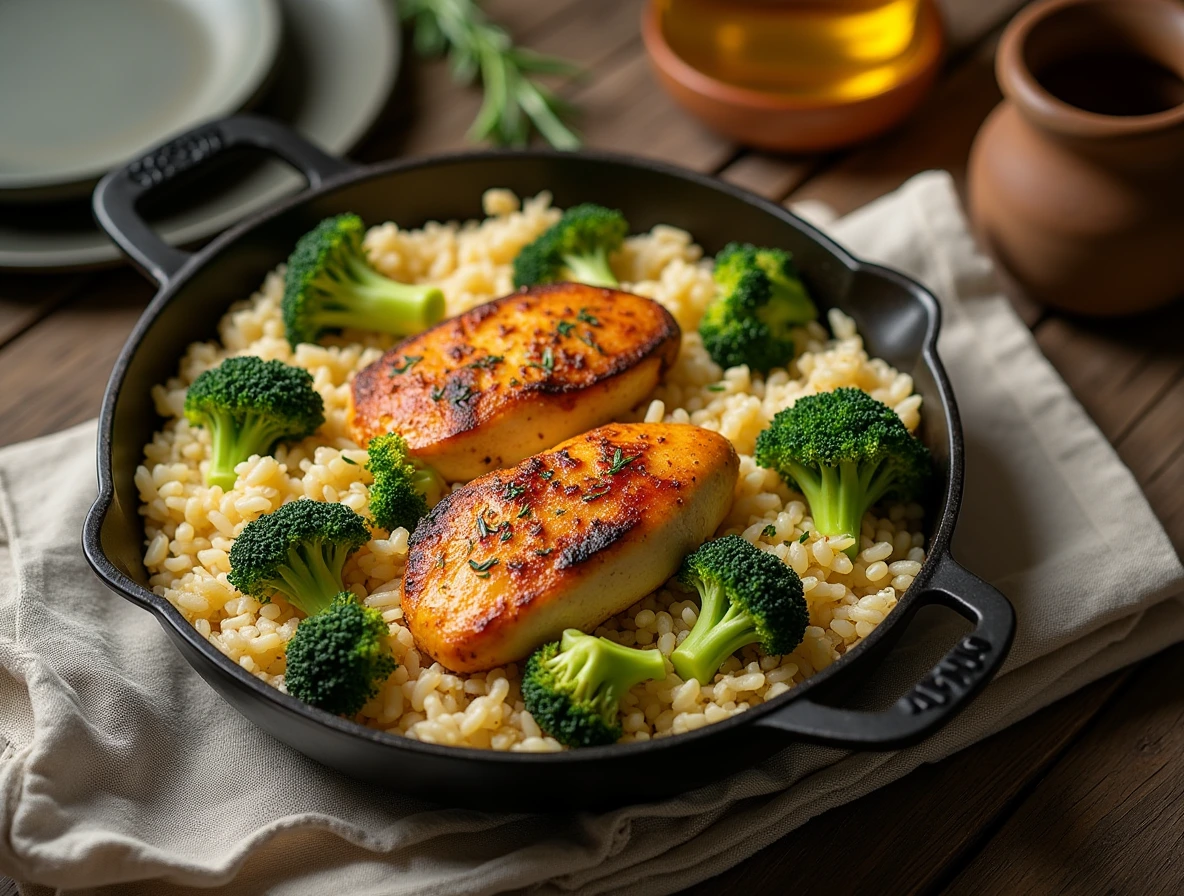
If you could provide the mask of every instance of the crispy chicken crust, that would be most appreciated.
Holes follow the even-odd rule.
[[[403,616],[420,650],[453,671],[475,672],[523,659],[540,644],[556,638],[569,626],[588,631],[659,587],[676,572],[681,560],[715,532],[731,505],[738,474],[739,458],[727,438],[690,424],[611,424],[590,431],[506,470],[487,474],[450,494],[423,519],[412,535],[402,590]]]
[[[401,343],[354,377],[349,421],[353,437],[363,446],[374,436],[394,430],[402,434],[414,456],[436,468],[449,481],[464,481],[510,465],[625,412],[645,399],[678,356],[681,332],[673,317],[657,302],[630,293],[569,283],[529,288],[475,308]]]

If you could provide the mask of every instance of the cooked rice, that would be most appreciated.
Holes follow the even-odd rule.
[[[203,636],[244,669],[276,687],[284,688],[284,648],[302,616],[280,597],[266,604],[240,594],[227,582],[229,547],[244,524],[300,497],[344,503],[367,514],[367,453],[348,436],[346,414],[350,375],[378,358],[392,339],[360,331],[290,350],[281,319],[282,272],[271,272],[257,294],[233,306],[219,324],[220,342],[195,343],[181,361],[179,375],[153,391],[156,408],[168,421],[145,449],[145,462],[136,473],[147,537],[144,559],[154,591],[168,599]],[[918,425],[920,402],[910,377],[867,355],[851,319],[836,310],[828,316],[833,338],[817,322],[802,330],[799,358],[789,368],[761,377],[742,367],[722,371],[707,355],[695,330],[714,289],[710,261],[685,231],[662,225],[629,239],[611,262],[625,289],[653,298],[669,309],[684,330],[680,359],[649,401],[625,417],[630,420],[689,422],[723,433],[742,455],[735,502],[718,534],[738,533],[784,560],[801,576],[811,616],[803,643],[789,656],[764,656],[752,645],[727,661],[711,686],[681,681],[669,666],[666,680],[639,685],[622,701],[623,742],[667,736],[709,725],[777,696],[834,661],[881,623],[918,572],[925,557],[921,507],[915,504],[892,506],[885,517],[865,516],[855,561],[843,552],[850,540],[817,536],[803,498],[751,459],[756,437],[775,413],[804,395],[854,385],[892,406],[911,430]],[[402,620],[398,591],[408,547],[408,531],[381,531],[346,564],[345,584],[388,621],[398,668],[357,719],[366,725],[425,741],[506,750],[559,750],[561,745],[541,732],[520,699],[518,663],[474,675],[456,675],[421,656]],[[237,485],[229,494],[202,484],[210,438],[204,429],[190,427],[182,414],[186,388],[199,373],[241,353],[276,359],[308,368],[325,403],[326,422],[317,435],[239,464]],[[390,222],[370,229],[365,242],[373,264],[396,280],[439,283],[452,315],[512,290],[511,263],[518,250],[560,217],[545,193],[522,203],[507,190],[490,190],[483,196],[487,220],[403,230]],[[695,622],[698,600],[671,582],[595,630],[625,645],[656,646],[667,657]]]

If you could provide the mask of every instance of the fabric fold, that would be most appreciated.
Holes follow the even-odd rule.
[[[934,171],[825,228],[858,255],[904,270],[928,285],[941,300],[945,319],[939,347],[958,397],[967,443],[967,489],[954,545],[956,559],[1003,590],[1016,606],[1020,629],[1004,671],[955,722],[913,749],[872,755],[796,744],[746,772],[674,800],[599,813],[543,817],[440,808],[331,773],[259,731],[220,700],[182,660],[151,616],[101,587],[82,557],[77,533],[94,493],[94,424],[0,452],[0,871],[29,882],[25,892],[171,894],[197,887],[214,894],[487,894],[526,889],[539,893],[662,894],[714,876],[818,815],[970,745],[1101,676],[1184,638],[1184,569],[1132,476],[1045,359],[996,286],[990,263],[975,247],[948,175]],[[941,619],[914,623],[871,689],[888,694],[901,690],[941,652],[952,630]]]

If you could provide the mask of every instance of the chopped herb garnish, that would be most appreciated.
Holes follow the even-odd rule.
[[[507,500],[512,500],[520,496],[525,493],[525,487],[512,481],[505,483],[503,497]]]
[[[510,386],[515,387],[519,386],[521,384],[517,378],[512,378],[509,382]]]
[[[554,475],[554,470],[545,470],[539,475],[545,480],[551,480]]]
[[[529,505],[526,505],[521,508],[516,516],[519,519],[528,517],[531,515],[532,509]]]
[[[594,327],[599,327],[600,323],[598,319],[589,313],[586,308],[581,308],[577,316],[577,319],[582,322]]]
[[[564,337],[570,334],[571,331],[575,328],[575,324],[567,321],[560,321],[557,325],[556,329],[559,336]]]
[[[563,515],[567,512],[565,508],[558,508],[555,512],[556,515],[559,516]]]
[[[350,458],[343,455],[341,459],[348,464],[356,466],[359,464],[355,461]]]
[[[552,349],[549,345],[543,352],[542,361],[542,367],[549,375],[553,370],[554,362]]]
[[[476,394],[476,392],[467,385],[464,385],[459,393],[455,395],[451,398],[451,402],[458,405],[463,403]]]
[[[422,360],[422,356],[403,356],[401,365],[393,365],[390,367],[392,374],[402,374],[406,372],[417,363]]]
[[[762,536],[768,538],[774,537],[776,534],[776,528],[774,524],[769,524],[764,527],[762,531]]]
[[[599,491],[590,492],[582,497],[582,499],[585,503],[594,501],[608,494],[610,490],[608,487],[605,487]]]
[[[471,569],[476,572],[486,572],[499,563],[499,559],[497,557],[493,557],[479,563],[470,559],[468,563]]]
[[[721,383],[715,383],[707,386],[707,390],[714,392],[721,392],[726,391],[726,385]]]
[[[553,548],[546,548],[544,549],[535,549],[534,553],[539,556],[546,556],[553,552]]]
[[[468,549],[466,553],[466,556],[471,554],[474,548],[475,544],[474,539],[467,539],[468,543]]]
[[[513,533],[512,526],[508,521],[498,528],[501,530],[500,541],[505,542],[511,539]]]
[[[441,400],[444,396],[444,389],[441,387],[434,387],[430,393],[432,401],[437,401]]]
[[[466,365],[471,368],[482,369],[492,369],[492,367],[504,360],[504,356],[490,355]]]
[[[615,451],[608,472],[611,476],[617,474],[624,470],[628,465],[639,459],[641,455],[635,455],[624,459],[622,451],[618,446]]]
[[[809,531],[805,531],[798,540],[798,544],[804,544],[808,539],[810,534]]]
[[[599,353],[604,354],[603,350],[596,341],[590,331],[586,331],[578,336],[580,340]]]
[[[487,509],[482,509],[479,513],[476,520],[477,528],[480,537],[483,538],[490,534],[489,530],[484,518]]]

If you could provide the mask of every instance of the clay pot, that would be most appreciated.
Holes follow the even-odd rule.
[[[1044,0],[1019,13],[1004,32],[996,58],[996,74],[1005,99],[982,126],[971,152],[969,178],[971,213],[982,235],[1003,263],[1034,298],[1071,311],[1099,315],[1129,314],[1161,305],[1184,293],[1184,4],[1174,0]]]

